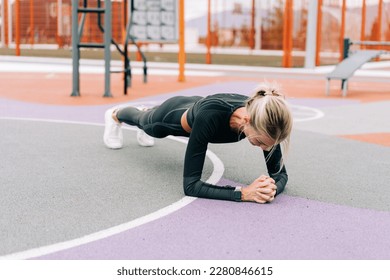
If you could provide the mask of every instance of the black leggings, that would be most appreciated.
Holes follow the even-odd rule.
[[[134,107],[126,107],[118,110],[117,117],[119,121],[131,125],[136,126],[144,131],[149,135],[156,138],[163,138],[169,135],[178,136],[190,136],[181,126],[181,118],[183,113],[202,97],[196,96],[192,96],[188,97],[184,96],[176,96],[167,100],[160,105],[146,111],[141,111]]]

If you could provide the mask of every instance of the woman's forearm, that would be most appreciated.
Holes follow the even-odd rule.
[[[235,189],[236,188],[229,185],[223,186],[218,186],[206,183],[202,181],[197,177],[184,177],[183,184],[184,189],[184,193],[189,196],[193,196],[195,197],[215,199],[223,200],[238,201],[234,193]]]

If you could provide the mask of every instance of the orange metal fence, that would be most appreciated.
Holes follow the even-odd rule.
[[[265,50],[282,50],[289,55],[294,51],[304,51],[305,47],[308,10],[308,0],[263,0],[259,1],[247,0],[249,6],[243,8],[235,4],[230,15],[225,11],[223,15],[213,12],[210,19],[210,32],[199,36],[199,43],[214,46],[254,48],[256,41],[261,43],[256,47]],[[332,54],[336,63],[341,58],[343,37],[348,37],[354,40],[390,41],[390,0],[318,0],[319,4],[318,12],[317,59],[316,65],[322,64],[322,58],[328,54]],[[71,45],[71,0],[0,0],[1,27],[0,32],[1,46],[18,48],[19,44],[30,46],[41,44],[50,44],[55,47],[61,48]],[[112,32],[114,40],[120,43],[124,41],[125,16],[124,7],[124,0],[112,1]],[[97,14],[89,14],[86,19],[82,41],[89,42],[102,42],[103,36],[97,25]],[[233,16],[240,19],[240,24],[234,27],[230,26]],[[291,56],[287,55],[283,66],[291,66]],[[88,7],[97,7],[97,0],[88,0]],[[261,23],[256,22],[254,18],[260,13]],[[226,0],[219,0],[227,4],[232,5],[234,1]],[[203,26],[207,26],[207,16],[205,14]],[[85,1],[79,1],[80,7]],[[213,4],[215,0],[208,0]]]
[[[4,14],[2,23],[6,26],[0,32],[5,32],[4,41],[4,45],[15,44],[20,36],[20,44],[53,44],[62,47],[67,45],[71,45],[71,0],[4,0],[0,2],[0,6]],[[123,16],[123,1],[113,1],[112,6],[112,30],[113,38],[122,42],[124,21]],[[94,14],[89,14],[86,19],[82,41],[97,42],[102,40],[102,34],[97,25],[98,15]],[[88,7],[97,7],[97,0],[88,0]],[[83,1],[79,1],[79,5],[83,6]],[[105,1],[101,1],[103,5]]]
[[[360,0],[349,1],[343,0],[323,0],[322,11],[322,23],[320,27],[321,31],[320,52],[339,52],[339,59],[342,59],[343,45],[343,38],[347,37],[354,41],[390,41],[390,2],[381,0],[372,1]],[[382,48],[386,49],[386,47],[372,46],[369,48]]]

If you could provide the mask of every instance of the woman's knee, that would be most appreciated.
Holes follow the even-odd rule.
[[[139,120],[140,112],[137,108],[133,107],[124,107],[126,108],[119,109],[117,112],[116,116],[120,122],[122,122],[126,123],[130,125],[139,125]]]

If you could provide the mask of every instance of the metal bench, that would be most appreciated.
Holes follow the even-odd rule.
[[[377,57],[386,52],[382,50],[360,50],[355,52],[340,62],[332,72],[326,75],[327,82],[326,87],[326,95],[329,96],[330,84],[330,79],[338,79],[342,81],[341,87],[342,91],[342,95],[344,98],[347,94],[348,80],[353,74],[357,70],[364,64],[372,59]]]

